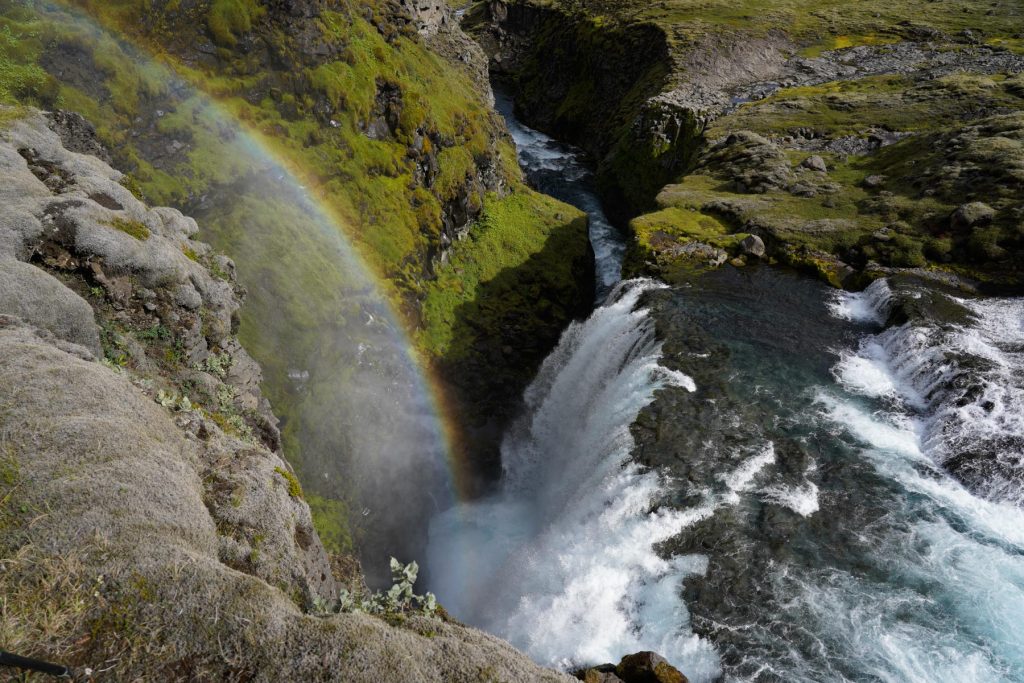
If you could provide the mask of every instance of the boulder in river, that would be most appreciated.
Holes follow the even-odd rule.
[[[759,258],[763,258],[766,252],[765,245],[762,239],[756,235],[751,235],[740,241],[740,248],[743,254],[747,256],[753,256]]]
[[[672,665],[663,657],[652,651],[643,651],[623,657],[618,665],[604,664],[578,671],[575,676],[586,683],[688,683],[688,678]]]

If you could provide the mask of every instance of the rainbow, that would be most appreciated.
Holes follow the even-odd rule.
[[[143,45],[63,0],[47,3],[46,11],[57,13],[60,19],[115,41],[122,49],[128,48],[132,56],[148,67],[163,69],[175,87],[185,88],[201,100],[205,113],[209,113],[215,122],[234,131],[233,148],[246,156],[249,166],[272,172],[286,193],[297,198],[305,214],[309,216],[309,229],[317,230],[327,249],[339,255],[338,267],[344,269],[346,278],[361,283],[360,291],[381,304],[375,311],[384,311],[384,324],[390,331],[389,343],[400,359],[413,396],[411,410],[426,411],[433,442],[424,449],[437,453],[443,458],[447,481],[447,500],[435,500],[437,506],[443,509],[469,497],[470,487],[469,469],[462,454],[460,429],[443,386],[427,361],[411,342],[413,327],[409,318],[401,313],[394,286],[371,268],[358,248],[359,236],[347,218],[330,202],[326,191],[314,176],[290,158],[282,143],[245,121],[232,111],[230,98],[219,97],[181,73],[187,72]],[[256,356],[261,363],[269,360]]]

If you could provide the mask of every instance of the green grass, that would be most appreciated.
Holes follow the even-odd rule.
[[[526,189],[522,189],[504,198],[489,196],[485,199],[483,214],[466,239],[453,245],[450,261],[430,284],[422,307],[423,327],[419,340],[424,349],[435,355],[457,358],[470,352],[476,339],[472,326],[488,327],[486,315],[501,316],[504,310],[528,312],[531,307],[530,298],[540,287],[518,291],[502,289],[481,300],[481,291],[503,274],[519,272],[523,281],[548,280],[547,292],[555,292],[575,287],[572,255],[585,246],[585,218],[578,210],[551,198]],[[483,319],[469,319],[463,310],[470,305],[483,307]]]
[[[221,45],[232,46],[237,42],[236,34],[249,31],[252,27],[253,22],[265,13],[265,9],[258,0],[214,0],[211,5],[207,17],[207,25],[216,42]]]
[[[274,471],[282,477],[286,481],[288,493],[292,498],[299,499],[304,499],[303,491],[300,483],[297,478],[292,472],[280,467],[275,467]]]
[[[325,548],[329,553],[338,554],[349,553],[353,552],[353,541],[349,526],[349,511],[347,505],[340,501],[311,494],[306,497],[310,506],[314,525]]]

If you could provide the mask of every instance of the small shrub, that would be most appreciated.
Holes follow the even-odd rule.
[[[196,407],[187,396],[178,394],[174,392],[167,392],[163,390],[159,390],[156,397],[156,401],[161,405],[175,411],[187,411],[192,410]]]
[[[212,354],[197,365],[197,369],[204,371],[221,379],[225,378],[232,364],[233,360],[230,354],[225,353],[219,354]]]
[[[389,561],[394,584],[386,591],[379,591],[367,596],[357,596],[345,590],[341,591],[337,608],[331,611],[322,601],[314,601],[314,610],[321,614],[328,614],[332,612],[360,612],[386,617],[399,617],[409,614],[418,613],[430,616],[436,615],[438,606],[435,596],[429,592],[424,595],[416,595],[413,590],[418,574],[418,564],[414,561],[405,566],[394,557]]]

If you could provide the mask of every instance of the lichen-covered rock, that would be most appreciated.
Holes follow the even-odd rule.
[[[766,253],[765,245],[762,239],[756,235],[749,235],[740,242],[740,249],[744,255],[759,258],[763,258]]]
[[[805,168],[823,173],[827,173],[828,169],[826,162],[820,155],[812,155],[801,161],[801,166]]]
[[[32,265],[9,258],[0,258],[0,313],[19,317],[36,326],[48,330],[60,338],[87,348],[98,357],[102,355],[98,328],[95,321],[93,310],[87,302],[51,275]]]
[[[233,336],[234,320],[242,298],[229,261],[213,256],[206,245],[192,240],[197,224],[172,209],[149,209],[119,185],[120,175],[98,159],[68,151],[41,114],[31,112],[0,134],[0,167],[7,182],[0,189],[0,444],[0,592],[4,597],[0,634],[5,649],[102,673],[104,680],[283,680],[564,681],[566,676],[541,668],[500,640],[437,618],[395,613],[389,621],[364,614],[336,612],[341,584],[313,524],[301,486],[280,454],[276,422],[260,390],[260,369]]]
[[[243,290],[235,283],[233,263],[213,256],[208,246],[192,239],[199,230],[195,221],[172,208],[148,208],[120,183],[124,176],[96,157],[68,150],[53,126],[62,119],[30,112],[0,133],[0,171],[7,180],[0,189],[4,209],[0,215],[0,313],[14,315],[85,347],[114,365],[129,367],[154,382],[154,390],[194,401],[235,431],[254,434],[275,451],[280,444],[276,421],[259,388],[261,371],[233,337]],[[219,375],[212,384],[192,381],[190,374],[213,366]],[[90,129],[78,127],[75,144],[91,149],[85,137]],[[102,332],[94,321],[94,310],[100,313]]]
[[[701,166],[717,176],[730,181],[738,192],[759,194],[788,187],[791,181],[791,167],[788,159],[779,146],[760,135],[747,131],[738,131],[711,148],[702,159]]]
[[[0,483],[0,546],[7,570],[0,577],[5,603],[0,632],[6,648],[105,672],[105,680],[335,680],[358,681],[409,680],[447,682],[489,680],[560,681],[568,677],[541,668],[497,638],[435,619],[409,617],[400,628],[363,614],[316,617],[306,611],[332,594],[329,570],[306,504],[292,493],[279,471],[287,467],[273,452],[228,436],[190,412],[176,414],[152,401],[124,374],[71,355],[31,329],[7,319],[0,327],[0,428],[5,436],[2,456],[4,476]]]

